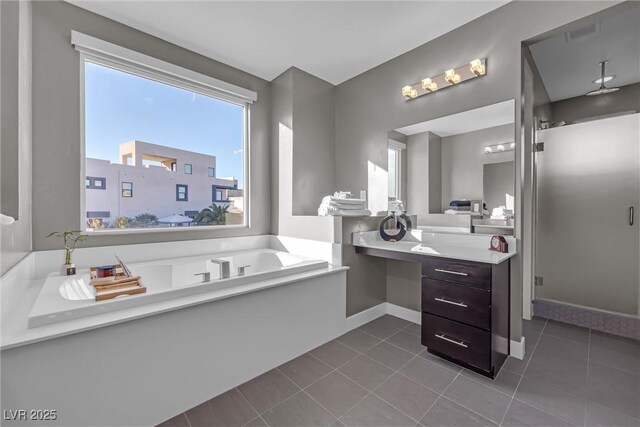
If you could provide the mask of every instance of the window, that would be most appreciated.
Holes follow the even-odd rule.
[[[402,151],[406,148],[405,144],[393,140],[389,140],[388,151],[388,195],[390,198],[401,199],[401,176]]]
[[[207,213],[213,209],[209,189],[212,184],[225,188],[237,187],[232,201],[228,201],[225,213],[213,215],[193,215],[199,219],[179,228],[205,226],[246,225],[248,200],[244,196],[247,191],[248,142],[247,137],[249,107],[257,98],[254,92],[80,33],[72,31],[71,42],[80,53],[85,154],[86,196],[81,198],[84,212],[109,212],[110,216],[104,219],[104,228],[116,233],[124,228],[156,228],[171,227],[171,223],[161,220],[181,212]],[[99,176],[122,180],[120,198],[133,198],[133,182],[136,182],[136,203],[112,203],[117,194],[95,197],[89,189],[102,189],[109,193],[118,189],[108,187],[106,179]],[[187,183],[176,184],[177,164],[184,164],[184,173],[195,178]],[[117,218],[130,218],[125,227],[115,227]],[[152,225],[144,225],[143,218],[153,218]]]
[[[188,201],[188,187],[187,185],[177,184],[176,187],[176,201]]]
[[[129,198],[133,197],[133,183],[131,182],[122,182],[122,194],[121,192],[122,197],[126,197]]]
[[[86,177],[85,184],[87,189],[94,189],[105,190],[106,188],[106,179],[101,177]]]

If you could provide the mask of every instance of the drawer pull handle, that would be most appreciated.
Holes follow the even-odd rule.
[[[467,308],[467,305],[461,302],[457,302],[448,300],[443,298],[436,297],[435,300],[440,302],[457,306],[465,308]]]
[[[435,337],[440,339],[454,344],[465,348],[469,348],[468,347],[464,342],[451,339],[447,337],[442,334],[435,334]]]
[[[442,273],[452,274],[462,276],[468,276],[468,274],[463,272],[459,272],[447,270],[441,269],[436,268],[435,271]]]

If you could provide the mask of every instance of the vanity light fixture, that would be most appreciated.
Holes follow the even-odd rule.
[[[417,90],[413,89],[412,86],[406,86],[402,88],[402,95],[410,99],[417,97]]]
[[[481,76],[485,74],[486,72],[486,68],[485,66],[480,59],[474,59],[474,60],[470,62],[470,71],[474,73],[477,76]]]
[[[430,78],[426,78],[422,80],[422,87],[429,92],[433,92],[437,90],[438,89],[438,85]]]
[[[404,86],[402,89],[402,95],[406,100],[410,100],[431,93],[454,86],[471,79],[487,75],[486,64],[486,58],[481,59],[475,59],[464,65],[456,68],[452,68],[436,76],[425,78],[418,82],[411,85]]]
[[[484,150],[485,154],[490,154],[503,152],[514,151],[515,147],[515,143],[511,142],[513,143],[505,143],[490,145],[485,147]]]
[[[461,75],[457,74],[455,69],[450,69],[445,72],[445,79],[452,85],[458,84],[461,80]]]

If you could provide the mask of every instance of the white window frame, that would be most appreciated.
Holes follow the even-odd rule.
[[[406,148],[406,144],[394,140],[388,139],[388,150],[392,150],[396,152],[396,156],[395,175],[396,199],[401,199],[402,189],[402,153]]]
[[[100,235],[192,231],[212,229],[249,228],[250,224],[250,105],[257,100],[257,93],[252,91],[138,52],[116,45],[94,37],[71,30],[71,44],[79,53],[80,83],[80,114],[81,198],[80,208],[81,228],[85,233]],[[244,155],[243,170],[243,217],[243,224],[235,225],[219,225],[188,227],[172,227],[151,229],[87,230],[85,218],[86,214],[85,173],[86,169],[85,124],[85,65],[86,61],[144,78],[238,105],[244,107],[244,116],[243,125],[244,129],[243,148]]]

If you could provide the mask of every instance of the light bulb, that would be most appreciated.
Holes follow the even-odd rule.
[[[430,92],[436,91],[438,88],[437,83],[433,82],[431,78],[426,78],[422,80],[422,88]]]
[[[470,71],[474,73],[477,76],[481,76],[485,74],[486,74],[486,69],[485,65],[483,65],[481,60],[479,59],[474,59],[474,60],[470,62]]]
[[[406,97],[411,97],[412,89],[413,91],[412,86],[406,86],[402,88],[402,95]]]
[[[513,141],[510,145],[510,148],[513,149],[515,148],[515,144]]]
[[[445,78],[450,84],[454,85],[458,83],[459,83],[461,78],[459,74],[456,74],[455,70],[454,69],[450,69],[445,72]]]
[[[492,148],[490,146],[486,146],[484,150],[486,154],[489,154],[493,152]]]
[[[497,146],[497,150],[501,152],[505,150],[505,149],[504,145],[500,144],[498,145]]]

